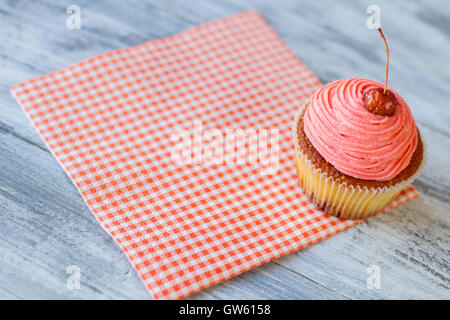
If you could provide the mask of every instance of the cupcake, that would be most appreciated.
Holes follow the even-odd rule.
[[[382,84],[368,79],[353,78],[331,82],[318,89],[311,98],[299,111],[295,119],[294,132],[296,155],[296,164],[300,184],[311,201],[327,213],[341,218],[352,219],[363,219],[378,213],[400,194],[402,189],[411,183],[420,174],[424,159],[424,145],[408,105],[397,92],[391,89],[387,90]]]

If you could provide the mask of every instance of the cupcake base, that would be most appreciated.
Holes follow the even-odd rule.
[[[332,165],[325,161],[312,146],[303,131],[303,115],[306,109],[307,104],[296,117],[294,129],[294,136],[296,151],[296,165],[300,184],[311,201],[316,204],[318,208],[329,214],[346,219],[362,219],[370,217],[378,213],[398,196],[400,192],[420,174],[423,166],[423,145],[419,135],[419,143],[410,165],[397,177],[391,180],[382,182],[357,179],[343,174],[336,170]]]

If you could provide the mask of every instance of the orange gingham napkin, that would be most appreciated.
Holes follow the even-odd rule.
[[[330,217],[317,209],[307,200],[297,182],[291,126],[295,112],[320,84],[317,78],[298,60],[266,22],[254,11],[215,21],[168,38],[153,41],[137,46],[105,53],[53,73],[13,86],[12,92],[56,158],[71,178],[98,221],[125,252],[154,298],[181,298],[276,258],[312,244],[358,223]],[[255,165],[175,165],[171,159],[171,134],[178,128],[192,129],[194,120],[201,120],[204,128],[217,128],[224,131],[228,128],[278,128],[280,135],[280,164],[277,175],[263,176]],[[390,207],[394,207],[418,195],[413,187],[408,187]]]

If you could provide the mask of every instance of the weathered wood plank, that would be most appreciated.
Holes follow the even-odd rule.
[[[450,299],[450,269],[448,264],[450,243],[448,238],[450,218],[442,219],[448,212],[449,208],[443,208],[432,198],[422,194],[422,196],[387,214],[372,219],[357,227],[350,230],[344,234],[339,234],[318,244],[277,260],[277,262],[293,271],[298,271],[314,280],[353,298],[366,299]],[[369,290],[365,284],[368,277],[367,268],[372,265],[379,265],[381,278],[381,288],[377,290]]]
[[[73,2],[67,1],[40,1],[32,2],[18,2],[0,3],[0,40],[0,71],[0,128],[7,127],[17,135],[45,148],[43,141],[36,134],[20,108],[12,97],[9,89],[11,85],[66,67],[79,61],[110,50],[127,47],[157,38],[168,36],[195,25],[191,22],[181,19],[165,11],[139,1],[129,3],[123,2],[109,3],[92,1],[81,5],[82,23],[82,28],[78,30],[70,30],[66,28],[66,8]]]
[[[0,299],[3,300],[20,300],[20,298],[12,293],[8,291],[3,288],[0,288]]]
[[[283,267],[273,263],[268,263],[248,271],[236,277],[223,282],[192,295],[187,299],[284,299],[349,299],[345,295],[329,290],[326,285],[320,285]]]
[[[2,220],[10,220],[9,224],[4,224],[0,237],[4,238],[1,254],[1,266],[0,283],[12,291],[20,293],[22,298],[144,298],[148,296],[145,290],[123,254],[102,230],[88,210],[76,190],[33,130],[27,130],[30,126],[20,111],[3,113],[0,131],[2,146],[1,153],[3,157],[0,167],[1,184],[0,204]],[[286,284],[276,279],[267,279],[265,287],[272,286],[293,296],[300,296],[308,291],[310,297],[341,298],[334,293],[276,265],[272,265],[270,270],[273,275],[280,274],[280,278],[287,279]],[[14,55],[16,48],[11,47],[4,53],[12,59],[5,59],[10,70],[22,70],[28,78],[68,65],[80,59],[78,55],[72,58],[68,47],[65,58],[57,57],[51,67],[46,65],[43,70],[33,67],[42,57],[36,55],[30,59],[29,50],[23,50],[23,55]],[[78,265],[82,272],[82,290],[68,291],[65,285],[67,277],[65,270],[71,264]],[[252,280],[242,280],[246,277],[241,275],[239,283],[243,281],[248,289],[240,289],[241,295],[229,296],[222,292],[220,297],[243,298],[250,296],[261,297],[261,292],[257,294],[259,286]],[[177,26],[177,31],[187,28],[178,18],[173,21],[158,10],[153,10],[154,16],[159,17],[170,27]],[[12,74],[3,74],[0,80],[7,84],[2,87],[2,94],[7,101],[11,101],[8,85],[24,79],[11,79]],[[26,46],[32,46],[35,40],[43,37],[43,29],[34,29],[26,35],[31,42]],[[165,36],[174,32],[166,27],[161,29],[151,38]],[[123,43],[104,43],[110,46],[121,47],[130,45],[129,38],[123,36]],[[43,28],[49,27],[57,17],[56,13],[46,20]],[[95,32],[79,36],[89,38],[93,41],[100,36]],[[100,50],[86,53],[84,58],[113,48],[105,47]],[[33,7],[23,15],[31,20],[33,10],[43,10]],[[87,15],[102,11],[96,8],[82,11]],[[8,15],[4,21],[13,25],[15,15]],[[237,290],[235,285],[227,284],[224,292]],[[120,24],[116,21],[111,21],[112,29],[120,29]],[[16,111],[19,107],[14,103],[5,107]],[[295,283],[298,289],[287,287]],[[138,44],[145,39],[134,39]],[[107,39],[107,31],[102,40]],[[74,51],[80,51],[76,45]],[[12,30],[1,30],[6,33]]]

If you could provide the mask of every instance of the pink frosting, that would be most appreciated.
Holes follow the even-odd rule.
[[[398,101],[396,113],[391,116],[381,116],[370,113],[364,106],[364,97],[366,92],[373,88],[384,87],[381,83],[367,79],[352,78],[332,82],[325,85],[315,92],[311,99],[304,117],[304,130],[308,138],[319,153],[340,172],[353,177],[361,179],[383,181],[392,179],[407,167],[416,148],[418,140],[418,135],[415,123],[409,107],[396,91],[390,89],[395,95]]]

